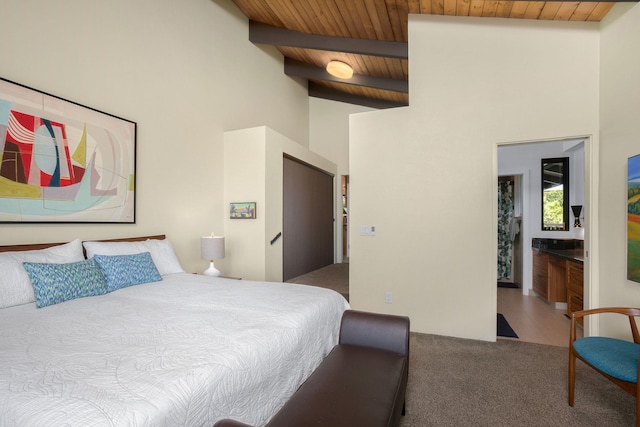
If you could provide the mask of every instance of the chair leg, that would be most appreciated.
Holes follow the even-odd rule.
[[[569,406],[573,406],[574,404],[575,376],[576,357],[573,353],[572,349],[570,347],[569,352],[568,375],[568,402]]]

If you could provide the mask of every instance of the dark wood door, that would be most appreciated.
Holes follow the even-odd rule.
[[[283,165],[283,280],[285,281],[333,263],[334,257],[334,241],[333,176],[326,172],[320,170],[289,157],[285,156]]]

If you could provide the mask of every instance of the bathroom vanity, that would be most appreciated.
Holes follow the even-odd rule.
[[[567,313],[569,317],[573,311],[583,310],[584,280],[583,266],[584,260],[584,244],[582,240],[568,239],[532,238],[532,245],[533,260],[532,265],[532,288],[535,293],[548,302],[555,303],[557,308],[563,307],[558,304],[566,304]]]

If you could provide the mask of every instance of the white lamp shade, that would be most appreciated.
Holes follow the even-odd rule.
[[[212,261],[212,260],[221,259],[225,258],[225,241],[223,236],[210,236],[206,237],[201,237],[201,259]]]

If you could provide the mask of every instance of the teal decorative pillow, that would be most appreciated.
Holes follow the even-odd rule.
[[[29,275],[34,288],[36,306],[40,308],[73,299],[90,296],[102,295],[107,293],[107,283],[104,275],[98,264],[93,259],[83,261],[60,264],[23,262],[23,266]]]
[[[95,259],[105,275],[107,283],[107,291],[110,292],[126,287],[143,283],[161,281],[162,279],[157,269],[149,252],[129,255],[115,255],[111,256],[105,255],[95,255],[90,259]]]

